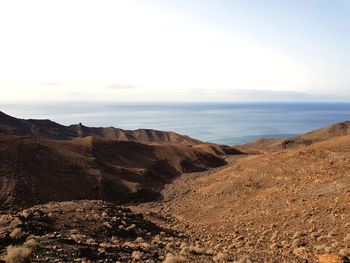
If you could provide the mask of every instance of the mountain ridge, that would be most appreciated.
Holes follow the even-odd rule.
[[[202,143],[200,140],[194,139],[186,135],[181,135],[177,133],[169,131],[161,131],[149,129],[125,130],[112,127],[91,127],[85,126],[80,123],[67,126],[57,123],[48,119],[39,120],[35,119],[19,119],[6,114],[0,111],[0,134],[8,135],[31,136],[40,139],[67,140],[89,136],[95,136],[112,140],[129,141],[134,141],[146,143],[151,143],[155,142],[160,143],[169,143],[194,145]]]
[[[329,140],[336,137],[348,135],[350,134],[350,121],[344,121],[329,125],[329,126],[314,130],[294,137],[288,138],[260,138],[254,141],[245,144],[239,145],[233,146],[245,153],[256,154],[287,149],[309,146],[317,142]]]

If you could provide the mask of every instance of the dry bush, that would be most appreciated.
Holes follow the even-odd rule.
[[[228,255],[225,253],[220,252],[215,256],[213,257],[213,261],[216,262],[227,262],[228,258]]]
[[[17,218],[13,219],[11,219],[10,226],[11,227],[16,227],[21,224],[21,220]]]
[[[166,256],[165,261],[164,259],[163,263],[179,263],[186,262],[186,259],[184,257],[180,256],[175,256],[169,253]]]
[[[302,233],[300,231],[296,231],[293,236],[293,237],[291,238],[296,239],[302,236]]]
[[[350,241],[350,234],[349,233],[344,237],[343,241],[346,242]]]
[[[236,261],[234,262],[237,263],[253,263],[253,261],[248,257],[250,256],[243,256],[243,257]]]
[[[7,263],[21,263],[26,261],[31,254],[31,250],[29,247],[23,246],[8,246],[5,253],[2,257],[2,261],[3,260]]]
[[[316,253],[320,253],[324,252],[325,245],[321,244],[323,245],[316,245],[315,244],[314,249]]]
[[[307,248],[303,247],[299,247],[299,248],[294,249],[293,253],[298,256],[300,257],[304,257],[304,258],[308,256],[309,250]]]
[[[11,219],[9,215],[0,215],[0,225],[3,224],[7,224],[9,221],[10,219],[12,223],[12,217]],[[18,221],[20,222],[19,219]]]
[[[329,246],[326,246],[324,249],[325,253],[331,253],[333,250],[333,248]]]
[[[318,237],[317,236],[317,241],[321,242],[325,242],[330,238],[327,236],[323,235]]]
[[[140,261],[142,259],[143,253],[140,251],[133,251],[131,257],[134,261]]]
[[[276,250],[280,248],[281,247],[279,243],[277,242],[273,243],[272,243],[269,248],[272,250]]]
[[[36,240],[32,238],[31,239],[27,239],[25,243],[24,244],[25,247],[33,248],[38,246],[38,244],[37,240]]]
[[[203,254],[204,252],[204,250],[198,246],[196,246],[190,245],[189,248],[189,253],[194,254]]]
[[[339,255],[349,257],[350,255],[350,248],[342,248],[344,249],[340,249],[338,252]]]
[[[20,228],[16,228],[10,233],[10,237],[13,239],[19,239],[23,237],[23,233],[21,229]]]
[[[301,246],[301,242],[300,239],[294,239],[292,243],[292,247],[295,248],[297,248]]]

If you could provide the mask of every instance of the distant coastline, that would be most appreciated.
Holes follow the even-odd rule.
[[[64,124],[77,123],[81,122],[86,125],[98,127],[105,126],[113,126],[128,129],[146,128],[169,131],[173,131],[206,141],[231,145],[247,143],[258,138],[265,137],[272,138],[289,137],[315,129],[323,127],[336,122],[350,120],[350,103],[216,103],[131,103],[74,102],[58,103],[2,103],[1,110],[10,114],[23,118],[48,119]]]

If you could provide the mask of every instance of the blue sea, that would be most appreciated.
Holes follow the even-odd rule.
[[[292,136],[325,126],[340,121],[350,120],[350,104],[342,103],[331,104],[327,103],[286,103],[282,104],[274,103],[220,103],[188,103],[156,104],[99,103],[91,103],[71,102],[67,103],[24,103],[18,104],[2,103],[0,110],[6,113],[19,118],[48,119],[66,125],[80,122],[87,126],[95,126],[100,127],[112,126],[127,129],[147,128],[178,132],[205,141],[231,145],[242,144],[263,137],[285,137]]]

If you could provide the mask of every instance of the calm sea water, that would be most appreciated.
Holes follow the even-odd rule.
[[[245,143],[260,137],[282,137],[291,136],[325,126],[335,122],[350,120],[350,104],[329,104],[325,103],[297,104],[219,104],[137,104],[87,103],[20,104],[6,104],[2,103],[0,110],[8,114],[21,118],[34,118],[49,119],[67,125],[80,122],[88,126],[112,126],[126,129],[149,128],[161,130],[173,131],[206,141],[232,145]]]

